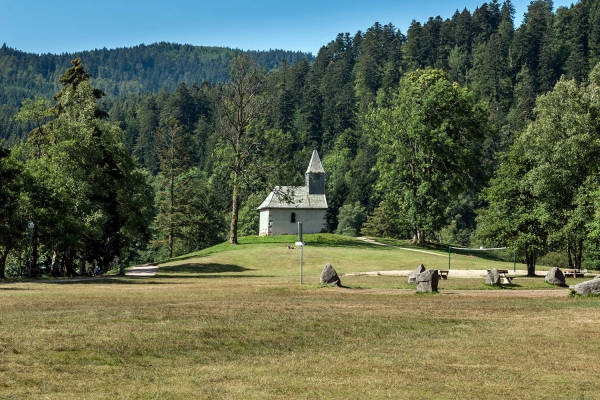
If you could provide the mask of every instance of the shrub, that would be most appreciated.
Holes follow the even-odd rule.
[[[338,216],[338,225],[336,233],[349,236],[358,236],[363,224],[367,219],[367,215],[364,207],[358,201],[353,204],[346,204],[341,207]]]

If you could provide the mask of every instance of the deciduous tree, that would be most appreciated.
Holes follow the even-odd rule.
[[[374,144],[378,147],[378,158],[376,166],[379,176],[377,185],[380,192],[385,194],[386,199],[397,204],[402,221],[414,232],[414,242],[424,243],[424,233],[439,230],[447,220],[446,210],[454,198],[472,184],[479,169],[481,156],[480,144],[489,132],[486,110],[475,103],[473,94],[460,86],[449,82],[442,70],[417,70],[403,78],[392,105],[388,107],[375,109],[367,118],[369,132]]]
[[[222,163],[229,169],[232,190],[231,203],[231,219],[229,237],[229,244],[237,244],[238,218],[240,203],[240,190],[245,181],[250,178],[251,166],[262,149],[263,144],[251,127],[263,116],[265,109],[264,99],[260,97],[265,81],[264,73],[253,60],[246,55],[235,54],[231,61],[230,82],[224,88],[221,100],[220,139],[219,155]]]

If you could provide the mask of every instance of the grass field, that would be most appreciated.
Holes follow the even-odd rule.
[[[223,245],[161,265],[157,277],[129,279],[91,279],[80,282],[33,283],[0,283],[0,399],[36,398],[61,399],[97,398],[154,399],[223,398],[462,398],[597,399],[600,373],[596,367],[600,325],[599,298],[569,298],[568,289],[551,287],[540,278],[517,278],[515,288],[491,291],[477,278],[449,279],[440,283],[441,294],[417,296],[401,277],[343,277],[344,288],[318,286],[318,276],[325,262],[331,262],[339,273],[393,269],[412,269],[421,262],[434,269],[437,256],[364,244],[339,237],[314,235],[306,237],[304,286],[298,285],[298,250],[287,250],[289,238],[249,239],[235,248]],[[486,269],[501,262],[465,256],[464,268]]]

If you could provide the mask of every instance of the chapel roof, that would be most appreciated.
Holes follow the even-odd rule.
[[[306,173],[325,173],[319,156],[317,150],[313,150],[313,151]]]
[[[308,187],[304,186],[277,186],[256,210],[260,210],[269,208],[292,209],[328,209],[326,198],[324,194],[309,194]]]

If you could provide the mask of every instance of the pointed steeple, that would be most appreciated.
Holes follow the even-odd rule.
[[[310,194],[325,194],[325,172],[321,163],[317,150],[313,150],[312,156],[305,174],[306,185],[308,188]]]
[[[322,166],[320,158],[318,154],[317,150],[313,150],[313,151],[306,173],[322,173],[324,174],[325,172]]]

